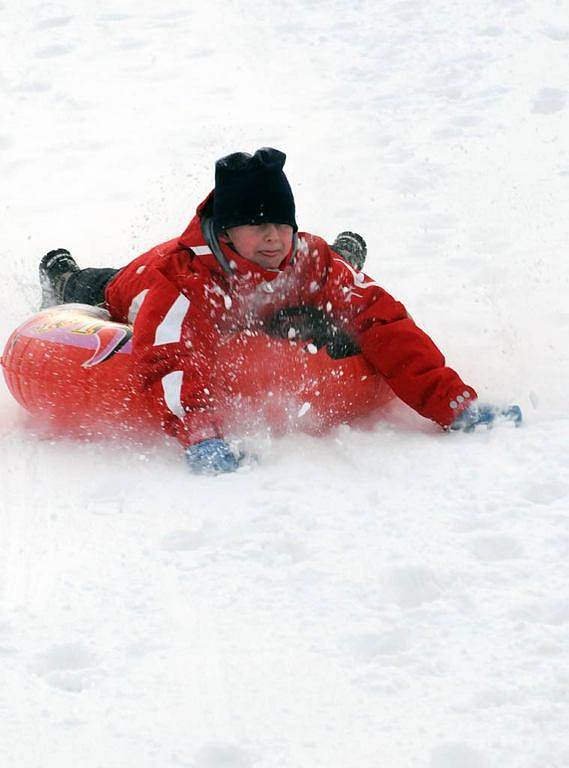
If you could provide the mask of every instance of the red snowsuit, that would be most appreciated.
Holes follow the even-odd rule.
[[[134,324],[133,352],[139,385],[150,392],[156,406],[161,409],[163,428],[187,445],[212,437],[223,437],[215,412],[222,393],[216,390],[212,364],[218,346],[228,335],[243,331],[262,333],[263,326],[279,309],[309,305],[325,312],[335,325],[348,331],[367,360],[387,381],[395,394],[420,414],[446,427],[476,395],[445,362],[444,357],[428,336],[416,326],[404,307],[365,274],[357,272],[319,237],[299,232],[297,253],[289,253],[278,271],[266,270],[238,255],[228,244],[219,244],[234,273],[224,271],[202,234],[201,218],[211,203],[211,194],[202,204],[182,236],[152,248],[125,267],[107,288],[106,301],[113,319]]]

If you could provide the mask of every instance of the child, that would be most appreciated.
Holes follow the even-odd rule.
[[[229,449],[215,417],[216,384],[211,375],[212,352],[223,337],[241,330],[265,331],[279,314],[310,308],[310,313],[297,313],[319,326],[315,332],[333,335],[356,347],[389,384],[396,395],[425,417],[449,429],[470,429],[480,423],[490,424],[499,410],[476,404],[477,393],[446,365],[444,357],[429,337],[417,327],[403,306],[349,262],[365,256],[365,243],[354,233],[342,233],[334,251],[322,238],[298,231],[293,194],[283,170],[286,156],[277,149],[261,148],[252,155],[236,152],[216,162],[215,188],[202,203],[182,236],[155,247],[120,270],[79,270],[69,253],[61,249],[47,255],[39,266],[45,299],[98,303],[103,298],[114,320],[132,323],[134,364],[140,387],[150,391],[161,409],[164,428],[183,443],[190,469],[201,474],[234,471],[242,460]],[[519,423],[522,414],[515,406],[504,414]]]

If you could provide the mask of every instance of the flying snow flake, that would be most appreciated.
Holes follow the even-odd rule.
[[[307,351],[311,354],[317,354],[318,350],[316,346],[314,344],[310,343],[309,343],[306,348]]]
[[[298,414],[297,414],[299,418],[304,416],[310,409],[311,407],[310,403],[306,402],[305,401],[301,407],[298,412]]]

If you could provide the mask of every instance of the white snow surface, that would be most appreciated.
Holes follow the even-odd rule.
[[[301,227],[331,240],[343,228],[362,232],[370,247],[366,271],[397,296],[444,350],[448,360],[486,401],[522,405],[524,428],[448,436],[401,405],[368,432],[344,427],[325,437],[260,438],[254,446],[260,462],[231,476],[199,479],[188,474],[178,447],[172,443],[74,442],[39,430],[0,386],[0,765],[7,768],[157,768],[565,768],[569,763],[569,468],[568,445],[569,14],[565,0],[351,0],[96,1],[0,1],[1,225],[0,344],[38,305],[37,261],[49,248],[69,247],[82,265],[120,266],[150,246],[179,234],[212,184],[215,157],[267,145],[285,149]]]

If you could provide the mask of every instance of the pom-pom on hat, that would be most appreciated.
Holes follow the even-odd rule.
[[[213,218],[216,231],[221,231],[236,226],[248,224],[258,225],[264,223],[287,224],[293,227],[294,231],[298,229],[295,218],[295,204],[291,188],[283,170],[286,158],[284,153],[276,149],[265,147],[257,150],[254,155],[242,152],[233,153],[218,160],[215,167],[215,185],[213,207]]]

